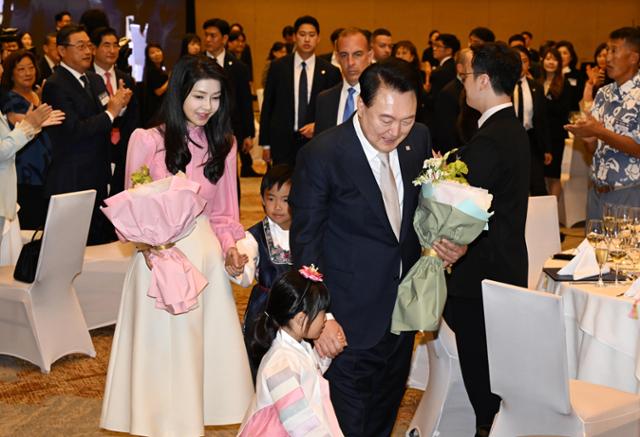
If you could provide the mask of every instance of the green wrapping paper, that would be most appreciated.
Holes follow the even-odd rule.
[[[399,286],[397,298],[392,317],[391,332],[397,334],[403,331],[434,331],[438,329],[446,299],[447,291],[442,260],[437,257],[431,247],[436,240],[444,238],[459,245],[467,245],[477,238],[486,226],[487,219],[476,218],[464,213],[452,206],[431,199],[421,195],[419,203],[414,216],[413,225],[423,249],[423,254],[409,271]]]

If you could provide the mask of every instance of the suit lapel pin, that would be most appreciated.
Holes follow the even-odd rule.
[[[410,151],[411,150],[411,146],[409,145],[405,145],[405,149],[406,151]]]
[[[321,70],[321,74],[324,75],[325,74],[325,70]]]

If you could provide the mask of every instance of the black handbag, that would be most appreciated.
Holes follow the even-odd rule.
[[[35,237],[40,230],[36,230],[33,235],[31,241],[23,245],[14,269],[13,276],[15,280],[27,283],[34,283],[42,241],[41,238],[36,239]]]

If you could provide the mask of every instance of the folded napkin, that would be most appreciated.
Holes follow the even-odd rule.
[[[636,279],[631,285],[629,289],[625,292],[624,296],[633,298],[637,299],[640,298],[640,279]]]
[[[577,252],[574,258],[566,265],[558,271],[558,275],[571,275],[574,280],[578,280],[597,275],[599,274],[599,267],[596,259],[595,250],[585,238],[577,248]],[[606,265],[603,268],[603,273],[607,273],[609,269]]]

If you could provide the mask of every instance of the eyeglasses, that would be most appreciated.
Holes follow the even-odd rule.
[[[72,47],[76,49],[81,51],[90,50],[93,48],[93,44],[90,42],[77,42],[79,43],[71,44],[63,44],[63,46],[68,47]]]

